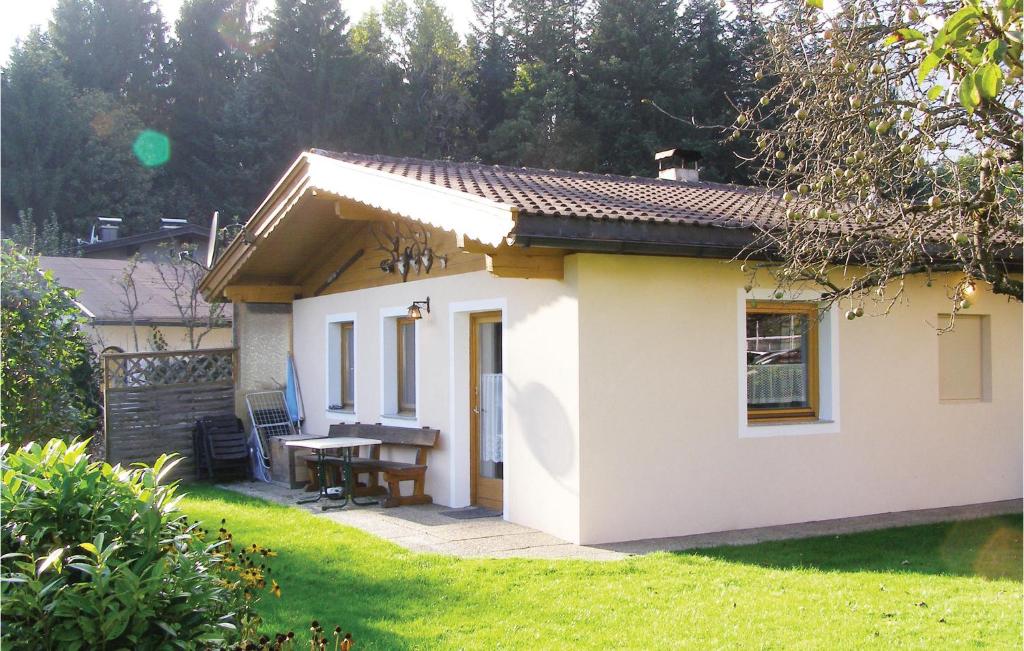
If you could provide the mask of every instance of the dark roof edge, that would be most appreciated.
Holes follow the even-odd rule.
[[[739,228],[645,221],[590,220],[521,214],[513,231],[516,246],[532,247],[562,248],[581,251],[731,259],[743,251],[754,241],[756,234],[751,228]]]
[[[82,245],[82,252],[90,252],[118,248],[122,246],[144,243],[164,239],[175,239],[183,235],[209,237],[209,228],[194,224],[188,224],[175,228],[143,233],[107,241],[101,241]]]
[[[759,235],[753,227],[725,227],[721,226],[648,221],[590,220],[575,218],[557,218],[520,213],[514,233],[516,246],[569,249],[575,251],[727,259],[739,257],[761,260],[773,259],[769,251],[757,250],[744,254]],[[1024,273],[1024,249],[1014,247],[998,260],[1011,273]],[[933,264],[956,262],[945,258],[936,257]]]

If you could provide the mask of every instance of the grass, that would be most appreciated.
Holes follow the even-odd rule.
[[[311,619],[352,632],[359,649],[697,649],[1022,648],[1022,520],[1020,515],[823,538],[677,553],[660,553],[613,562],[463,559],[411,552],[366,533],[317,518],[303,511],[208,487],[189,487],[183,510],[216,528],[223,517],[239,543],[255,542],[278,551],[271,575],[283,585],[281,599],[266,595],[259,605],[268,632],[293,630],[304,637]]]

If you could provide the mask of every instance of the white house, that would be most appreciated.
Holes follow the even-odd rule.
[[[1022,484],[1022,305],[979,289],[972,309],[958,317],[955,332],[938,335],[936,327],[950,307],[944,283],[910,279],[905,300],[883,318],[840,319],[834,308],[818,319],[818,294],[812,287],[776,299],[770,286],[745,291],[746,277],[730,258],[750,240],[753,224],[772,217],[776,207],[758,190],[699,182],[692,171],[665,165],[664,180],[332,153],[314,150],[299,156],[203,281],[207,297],[234,301],[236,336],[242,349],[241,391],[257,387],[289,351],[294,354],[310,433],[325,433],[331,423],[356,422],[438,427],[441,440],[428,459],[427,490],[440,505],[500,505],[506,519],[582,544],[690,534],[1019,498]]]

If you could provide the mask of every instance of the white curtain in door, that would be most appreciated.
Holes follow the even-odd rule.
[[[481,460],[498,463],[503,461],[502,404],[502,374],[485,373],[480,375],[480,438]]]

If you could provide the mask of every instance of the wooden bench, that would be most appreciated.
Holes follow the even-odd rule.
[[[328,437],[360,437],[381,440],[381,445],[369,446],[369,457],[353,455],[352,467],[357,486],[354,492],[356,496],[385,496],[381,501],[381,505],[386,508],[402,505],[432,503],[432,497],[424,492],[428,451],[436,445],[440,430],[425,427],[417,429],[377,424],[371,425],[357,423],[330,425]],[[379,458],[383,446],[398,449],[415,450],[415,459],[410,463]],[[316,466],[317,460],[315,455],[305,457],[314,486],[317,478]],[[336,469],[334,473],[340,486],[341,458],[328,457],[326,462]],[[401,481],[414,481],[414,486],[412,495],[402,495],[400,485]],[[387,489],[379,484],[379,473],[383,473]],[[359,475],[368,475],[366,483],[358,483]]]

